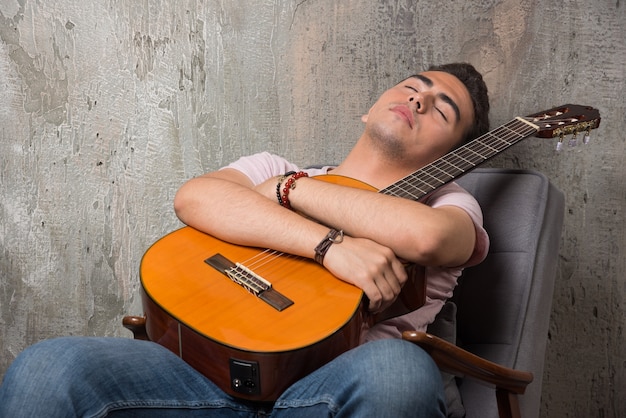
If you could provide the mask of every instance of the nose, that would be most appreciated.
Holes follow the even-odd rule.
[[[421,108],[421,104],[418,99],[414,96],[411,96],[409,99],[410,104],[415,102],[416,109],[419,111]]]
[[[409,103],[414,104],[416,112],[421,113],[425,111],[430,104],[430,95],[424,94],[419,92],[412,94],[409,98]]]

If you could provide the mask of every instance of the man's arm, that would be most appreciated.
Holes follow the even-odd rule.
[[[474,249],[476,236],[474,223],[466,211],[456,206],[445,206],[434,208],[418,202],[364,190],[351,188],[305,178],[297,180],[298,186],[290,192],[289,197],[293,208],[327,225],[343,230],[350,236],[365,237],[389,248],[400,258],[425,266],[458,266],[464,264],[470,257]]]
[[[178,218],[186,224],[224,240],[240,245],[256,246],[275,249],[279,251],[311,258],[314,256],[314,249],[317,244],[328,232],[328,228],[315,222],[308,220],[297,214],[278,205],[275,196],[273,201],[257,192],[249,178],[238,170],[228,168],[188,180],[177,192],[174,202],[174,207]],[[267,183],[274,182],[274,188],[277,180],[271,180]]]

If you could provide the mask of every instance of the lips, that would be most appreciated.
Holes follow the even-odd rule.
[[[404,105],[397,105],[392,108],[391,111],[398,114],[404,118],[407,122],[411,128],[413,128],[414,122],[414,118],[413,113],[409,108],[408,106]]]

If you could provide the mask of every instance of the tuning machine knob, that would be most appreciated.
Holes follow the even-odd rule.
[[[561,151],[563,147],[564,133],[561,133],[559,136],[558,143],[557,141],[556,147],[556,151],[559,152]]]
[[[583,138],[583,144],[585,144],[585,145],[589,143],[591,139],[590,134],[591,136],[591,128],[588,128]]]

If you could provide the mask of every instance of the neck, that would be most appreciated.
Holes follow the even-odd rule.
[[[391,158],[383,153],[380,149],[373,147],[362,136],[344,160],[332,173],[349,177],[362,181],[378,189],[385,187],[393,183],[419,169],[423,164],[413,162],[409,164],[406,162]]]

